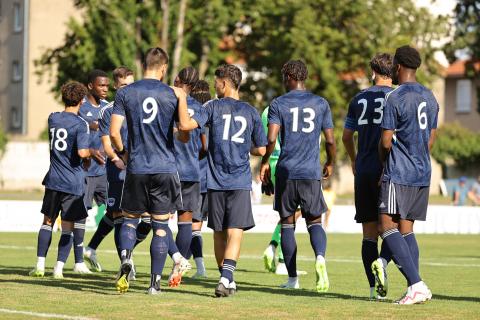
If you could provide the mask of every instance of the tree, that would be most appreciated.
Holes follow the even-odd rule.
[[[8,142],[8,139],[6,133],[3,129],[1,125],[0,127],[0,158],[2,157],[6,149],[6,146]]]

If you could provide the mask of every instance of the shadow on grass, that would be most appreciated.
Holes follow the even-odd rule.
[[[440,300],[455,301],[472,302],[476,302],[476,303],[480,302],[480,297],[472,297],[454,296],[440,295],[434,293],[432,299],[433,300]]]

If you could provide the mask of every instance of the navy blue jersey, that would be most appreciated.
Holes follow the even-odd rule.
[[[82,161],[78,154],[78,149],[89,149],[89,128],[87,122],[77,115],[70,112],[53,112],[48,119],[48,124],[50,144],[50,167],[42,183],[47,188],[53,190],[80,196],[84,194],[85,179],[86,173],[82,166]]]
[[[110,129],[111,117],[113,110],[113,102],[111,102],[100,110],[98,124],[99,122],[99,126],[100,138],[104,136],[110,136]],[[107,181],[111,183],[111,182],[115,182],[124,181],[126,173],[124,172],[127,170],[121,170],[117,168],[110,158],[108,158],[106,163]],[[122,139],[124,142],[128,141],[128,132],[127,127],[125,122],[124,122],[120,131]]]
[[[333,128],[333,125],[330,108],[328,102],[323,98],[305,90],[293,90],[273,100],[269,107],[268,122],[272,124],[276,124],[281,126],[280,133],[280,140],[281,150],[279,159],[276,168],[276,178],[297,179],[321,180],[320,147],[320,137],[323,130]]]
[[[199,153],[201,147],[201,143],[200,139],[201,129],[198,128],[191,131],[189,140],[186,144],[176,139],[174,140],[175,146],[175,152],[177,163],[177,167],[179,175],[181,181],[196,182],[200,182]],[[192,116],[196,113],[200,112],[202,105],[197,101],[191,97],[187,96],[188,115]]]
[[[208,157],[206,156],[199,161],[200,179],[201,193],[206,193],[207,191],[207,177],[208,161]],[[207,141],[207,148],[208,146],[208,139],[209,131],[208,127],[204,127],[202,133],[206,135]]]
[[[395,131],[392,147],[387,159],[385,166],[383,181],[390,181],[397,184],[412,186],[429,186],[431,177],[431,165],[428,145],[432,128],[436,130],[439,107],[437,102],[431,91],[420,84],[416,83],[404,83],[397,88],[386,95],[386,100],[383,119],[381,126],[382,128]]]
[[[109,103],[104,100],[100,100],[100,105],[97,107],[91,104],[86,97],[79,110],[79,115],[86,121],[90,124],[95,121],[98,121],[99,115],[101,109]],[[100,176],[106,173],[105,165],[99,165],[96,161],[92,159],[91,164],[87,172],[87,176]],[[90,135],[90,149],[103,150],[103,147],[101,143],[100,135],[99,131],[91,130]]]
[[[256,109],[247,103],[228,97],[207,102],[200,113],[193,115],[193,120],[194,118],[200,127],[207,125],[209,129],[208,155],[209,169],[207,173],[207,188],[215,190],[251,190],[251,173],[250,168],[249,155],[252,144],[256,147],[266,146],[267,141],[260,117]]]
[[[393,89],[391,87],[375,85],[357,94],[351,101],[349,105],[347,116],[345,120],[345,128],[358,132],[358,152],[356,158],[356,172],[360,174],[366,173],[376,175],[377,177],[381,174],[382,166],[379,159],[378,150],[378,145],[381,134],[381,124],[383,116],[383,110],[385,102],[385,95]]]
[[[172,89],[161,81],[154,79],[142,79],[118,90],[114,101],[113,114],[125,116],[128,129],[128,149],[129,153],[127,167],[127,172],[134,174],[177,173],[174,149],[173,125],[177,117],[177,99]]]

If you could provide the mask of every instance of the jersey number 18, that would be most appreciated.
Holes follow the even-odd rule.
[[[55,147],[56,150],[61,151],[65,151],[67,148],[67,144],[66,140],[68,136],[67,130],[63,128],[51,128],[50,131],[51,135],[50,148],[51,150]]]

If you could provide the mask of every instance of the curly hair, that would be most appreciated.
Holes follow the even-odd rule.
[[[178,77],[181,83],[182,83],[189,86],[193,89],[198,81],[199,79],[199,74],[197,70],[193,67],[189,66],[189,67],[184,68],[178,73]]]
[[[236,66],[231,64],[225,64],[218,67],[215,72],[215,76],[222,79],[228,79],[236,89],[239,89],[241,83],[242,77],[242,73],[240,69]]]
[[[285,78],[289,78],[296,81],[304,81],[306,80],[308,75],[308,71],[306,66],[305,63],[300,60],[291,60],[286,63],[283,66],[281,70],[282,74]]]
[[[407,68],[414,69],[416,69],[420,67],[422,61],[419,52],[414,48],[407,45],[406,45],[396,49],[395,55],[394,57],[394,61],[403,66]]]
[[[192,97],[196,100],[202,104],[203,104],[208,101],[211,100],[211,96],[208,82],[204,80],[199,80],[196,84],[196,85],[192,90],[190,93],[191,97]]]
[[[67,108],[68,107],[77,106],[87,94],[87,89],[84,85],[79,82],[75,81],[72,81],[65,84],[61,86],[62,100]]]

